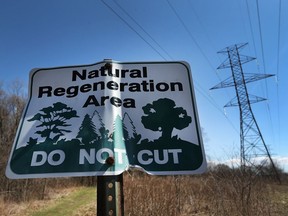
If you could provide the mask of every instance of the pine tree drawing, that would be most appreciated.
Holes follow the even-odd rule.
[[[113,134],[112,136],[114,141],[118,141],[122,140],[121,141],[125,140],[125,136],[127,138],[128,136],[128,132],[120,116],[118,115],[117,115],[114,122],[113,127]]]
[[[123,121],[125,124],[125,131],[126,129],[128,136],[127,134],[127,139],[124,140],[128,140],[135,144],[139,142],[141,138],[141,135],[137,133],[136,128],[131,118],[127,112],[125,112],[124,115]],[[129,126],[129,130],[128,128]]]
[[[101,138],[99,139],[104,140],[108,140],[108,138],[109,130],[105,128],[105,125],[101,116],[97,110],[96,109],[92,115],[91,119],[93,119],[94,116],[97,115],[100,125],[99,131]]]
[[[84,117],[84,118],[79,129],[79,131],[76,137],[77,138],[81,138],[83,144],[89,144],[93,143],[93,141],[97,140],[98,136],[96,132],[96,128],[92,120],[88,114],[87,113]]]

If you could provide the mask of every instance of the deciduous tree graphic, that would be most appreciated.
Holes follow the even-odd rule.
[[[177,107],[174,101],[170,99],[166,98],[162,98],[147,104],[147,105],[142,108],[144,112],[145,116],[142,116],[141,120],[144,127],[153,131],[161,131],[162,133],[161,139],[171,139],[172,132],[174,128],[181,130],[187,127],[192,121],[192,119],[182,107]]]
[[[38,128],[44,128],[43,130],[39,130],[35,132],[35,134],[39,134],[41,137],[46,138],[44,142],[56,142],[59,138],[60,136],[64,135],[64,131],[65,132],[67,133],[72,131],[64,129],[72,125],[68,124],[67,121],[68,120],[72,118],[79,117],[76,111],[72,109],[74,108],[68,107],[66,104],[59,102],[53,104],[53,106],[46,107],[40,110],[40,112],[36,114],[30,119],[27,121],[37,121],[41,122],[40,124],[35,127]]]

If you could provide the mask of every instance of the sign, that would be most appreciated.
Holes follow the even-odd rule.
[[[158,175],[192,174],[203,172],[206,168],[206,164],[195,100],[190,69],[188,64],[184,62],[130,62],[126,63],[104,61],[96,64],[53,68],[35,69],[30,72],[29,99],[19,126],[6,170],[6,175],[10,178],[24,178],[76,176],[113,175],[120,174],[131,166],[140,168],[148,173]]]

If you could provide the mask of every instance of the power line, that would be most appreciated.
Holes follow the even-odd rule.
[[[278,15],[278,36],[277,51],[277,70],[276,74],[278,78],[279,73],[279,69],[280,53],[280,40],[281,24],[281,0],[279,0]]]
[[[260,39],[261,50],[263,65],[264,74],[266,74],[266,65],[264,51],[263,39],[262,32],[262,28],[260,15],[259,4],[258,0],[256,0],[257,10],[258,25],[259,29]],[[265,79],[265,83],[266,95],[264,96],[268,97],[268,91],[267,82]]]
[[[201,53],[204,58],[208,63],[211,68],[215,73],[219,81],[221,81],[221,79],[218,73],[217,72],[209,59],[202,49],[197,41],[187,26],[179,14],[169,0],[166,0],[169,6],[176,16],[184,28],[185,30],[188,34],[198,49]],[[226,91],[227,96],[229,96],[228,92]]]
[[[106,0],[101,0],[102,3],[112,12],[123,22],[135,33],[148,45],[158,54],[165,60],[167,61],[167,59],[150,43],[132,26],[122,17],[108,4],[104,1]]]
[[[253,29],[252,24],[250,11],[249,7],[248,0],[246,0],[246,6],[249,20],[249,24],[250,30],[252,37],[253,46],[255,54],[256,57],[257,55],[256,45],[255,41]]]
[[[279,90],[279,71],[280,53],[280,42],[281,24],[281,0],[279,0],[278,15],[278,35],[277,52],[277,61],[276,76],[277,96],[277,110],[278,116],[277,114],[278,121],[279,139],[280,137],[280,130],[281,132],[280,125],[280,107]]]
[[[259,29],[260,38],[261,50],[263,65],[264,74],[266,74],[266,64],[265,60],[263,40],[262,31],[262,27],[261,23],[260,14],[259,4],[258,0],[256,0],[257,12],[258,23]],[[271,127],[272,135],[274,138],[274,133],[272,120],[270,107],[269,103],[266,103],[268,114],[269,119]],[[268,93],[268,89],[267,82],[265,79],[265,85],[266,95],[264,95],[268,98],[269,98]]]
[[[191,10],[194,14],[196,18],[196,19],[202,28],[204,33],[205,34],[207,39],[210,44],[211,47],[215,50],[216,50],[215,45],[212,41],[211,38],[208,33],[206,27],[205,29],[205,25],[202,22],[199,16],[192,3],[190,0],[187,0],[190,5],[191,9]],[[217,57],[219,61],[220,64],[221,61],[218,55],[217,56]],[[214,67],[213,68],[214,70]]]
[[[199,44],[194,37],[185,23],[176,10],[169,0],[166,0],[169,6],[172,10],[184,28],[194,43],[200,51],[209,65],[215,73],[218,79],[221,80],[221,79],[218,74],[215,70],[212,64],[209,59],[201,48]],[[232,127],[238,134],[239,132],[233,124],[228,118],[221,110],[217,105],[217,104],[212,97],[208,94],[208,97],[207,97],[203,94],[199,88],[195,88],[198,89],[199,93],[207,99],[220,113],[224,115],[224,116]],[[201,88],[202,89],[203,89],[200,85],[200,84],[196,82]]]
[[[277,51],[277,67],[276,74],[278,78],[279,75],[279,69],[280,53],[280,40],[281,24],[281,0],[279,0],[278,15],[278,36]]]
[[[259,9],[259,5],[258,0],[256,0],[257,6],[257,13],[258,23],[260,38],[261,50],[263,65],[265,75],[266,73],[266,66],[264,54],[263,42],[261,22]]]
[[[220,112],[226,119],[231,126],[238,135],[239,133],[239,131],[233,123],[223,111],[216,102],[213,98],[213,97],[209,96],[211,95],[204,92],[206,91],[201,86],[196,80],[194,80],[196,85],[195,87],[198,92],[212,105],[216,108],[216,110]],[[205,95],[206,94],[208,95]]]
[[[180,22],[192,40],[206,60],[211,68],[212,68],[214,72],[215,70],[212,64],[209,59],[201,48],[199,44],[194,37],[187,26],[182,19],[174,7],[170,2],[169,0],[166,0],[168,4]],[[218,74],[215,72],[217,76],[219,79],[220,80],[221,80]]]
[[[116,1],[118,0],[113,0],[114,2],[122,11],[123,12],[140,28],[157,46],[168,56],[169,56],[170,59],[173,60],[173,58],[159,43],[143,28],[131,15]]]
[[[134,32],[143,40],[156,52],[165,60],[168,60],[151,44],[134,28],[118,13],[108,4],[103,0],[101,0],[104,5],[110,10],[123,22]],[[205,91],[203,87],[194,79],[195,83],[199,86],[196,86],[196,90],[211,104],[222,114],[224,115],[224,116],[236,132],[239,133],[236,128],[233,124],[231,120],[229,120],[227,116],[223,113],[215,101],[209,94],[205,93]],[[122,11],[140,28],[150,37],[150,39],[154,41],[160,48],[163,51],[172,59],[174,58],[163,48],[161,48],[161,46],[136,20],[121,6],[116,2],[113,0]],[[180,19],[182,24],[184,24],[185,28],[188,32],[190,36],[210,65],[213,69],[214,71],[214,69],[211,63],[197,42],[189,31],[187,27],[183,21],[177,13],[175,9],[174,10]],[[219,75],[216,73],[218,78],[220,79]],[[171,4],[172,8],[174,7]]]

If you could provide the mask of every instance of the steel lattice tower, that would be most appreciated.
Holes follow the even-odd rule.
[[[238,106],[240,111],[240,147],[241,167],[244,168],[247,166],[253,166],[257,165],[255,160],[260,157],[264,158],[261,162],[260,167],[270,162],[274,171],[277,173],[272,159],[266,144],[264,140],[259,127],[252,111],[251,104],[254,103],[265,100],[264,98],[248,94],[246,83],[254,82],[255,81],[273,76],[274,75],[268,74],[251,74],[243,73],[242,64],[249,62],[255,59],[255,58],[238,54],[240,50],[248,44],[244,43],[242,44],[238,44],[227,47],[217,53],[228,55],[228,58],[217,68],[220,69],[230,68],[232,72],[232,76],[215,86],[210,89],[216,89],[221,88],[230,87],[234,86],[236,91],[236,97],[226,104],[224,107]]]

